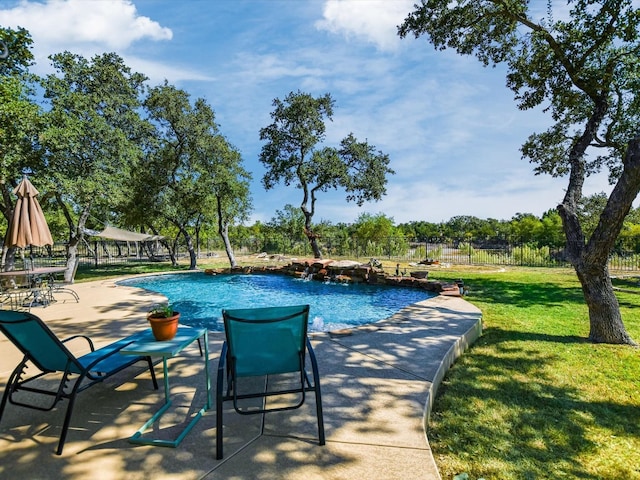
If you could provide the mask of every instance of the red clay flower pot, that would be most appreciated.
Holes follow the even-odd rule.
[[[148,316],[148,320],[150,324],[155,339],[159,341],[164,341],[173,339],[177,332],[180,314],[179,312],[174,312],[174,315],[170,317],[162,317]]]

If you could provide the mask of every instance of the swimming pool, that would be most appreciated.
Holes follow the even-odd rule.
[[[224,329],[221,316],[222,309],[304,304],[310,304],[310,331],[327,331],[346,328],[374,322],[389,317],[407,305],[430,298],[434,294],[418,289],[394,287],[380,285],[328,283],[302,280],[283,275],[268,274],[207,275],[200,273],[156,275],[124,280],[118,283],[122,285],[133,286],[159,293],[167,297],[177,311],[181,312],[181,323],[193,326],[201,326],[220,331]]]

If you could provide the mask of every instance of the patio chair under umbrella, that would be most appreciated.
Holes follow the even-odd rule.
[[[18,198],[6,237],[6,242],[8,247],[19,247],[24,248],[29,245],[36,246],[53,245],[53,240],[41,207],[36,197],[39,193],[26,176],[25,176],[13,192]]]

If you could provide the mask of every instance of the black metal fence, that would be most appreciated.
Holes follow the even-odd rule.
[[[402,237],[387,237],[377,241],[365,240],[354,237],[335,236],[331,238],[323,238],[318,241],[324,258],[381,259],[414,263],[438,263],[462,265],[494,265],[544,267],[569,267],[565,246],[538,245],[512,238],[458,239],[453,240],[439,239],[409,239]],[[311,248],[306,240],[293,241],[284,236],[255,237],[238,242],[237,250],[245,253],[262,252],[287,256],[312,256]],[[632,237],[619,241],[609,257],[610,270],[640,270],[640,238]]]
[[[398,237],[388,237],[378,241],[364,240],[353,237],[322,238],[319,244],[324,258],[346,258],[365,261],[372,258],[402,262],[430,264],[527,266],[536,267],[569,267],[564,246],[539,246],[511,239],[470,239],[447,241],[440,239],[414,240]],[[79,268],[90,268],[104,265],[156,261],[170,261],[170,252],[159,242],[128,242],[105,240],[81,243],[78,248]],[[307,241],[292,241],[283,236],[274,235],[233,241],[235,256],[260,254],[279,255],[286,257],[311,257],[313,254]],[[640,239],[627,240],[616,247],[609,257],[610,270],[640,271]],[[57,244],[52,247],[28,248],[19,254],[28,258],[36,266],[60,265],[66,261],[66,248],[64,244]],[[198,247],[197,255],[201,262],[208,258],[225,256],[221,243],[213,239]],[[189,256],[187,249],[182,245],[177,252],[177,259],[181,261]]]
[[[159,242],[128,242],[108,240],[84,242],[78,245],[78,268],[91,268],[105,265],[130,263],[135,262],[166,261],[170,260],[170,252]],[[67,254],[67,246],[63,243],[57,243],[52,246],[36,247],[31,246],[21,250],[17,250],[14,261],[17,266],[41,267],[66,264]],[[183,254],[187,253],[185,248]],[[178,252],[183,251],[179,248]]]

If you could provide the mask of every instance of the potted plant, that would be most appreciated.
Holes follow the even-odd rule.
[[[170,304],[166,303],[164,304],[156,304],[148,313],[147,318],[151,326],[152,332],[156,340],[161,341],[170,340],[175,337],[177,330],[179,321],[180,313],[174,310]]]

